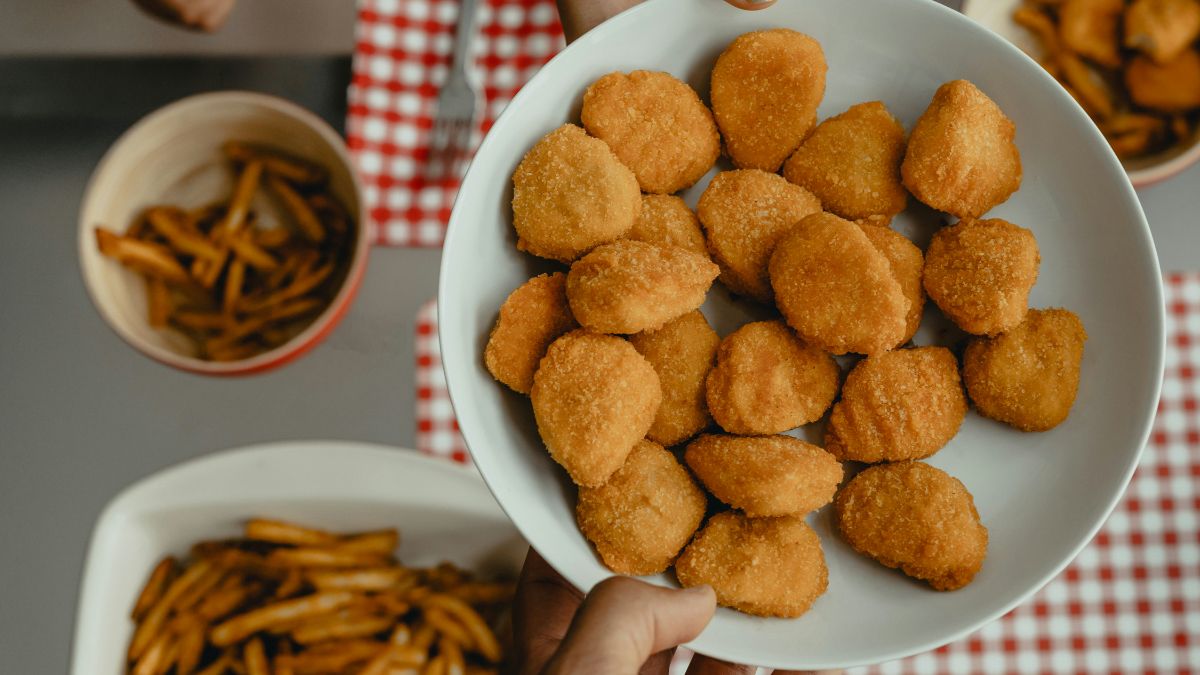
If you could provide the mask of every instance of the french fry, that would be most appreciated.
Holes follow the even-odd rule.
[[[231,668],[234,658],[231,650],[225,650],[220,656],[202,670],[197,673],[197,675],[221,675]]]
[[[256,637],[246,643],[243,649],[243,660],[246,666],[247,675],[271,675],[267,659],[263,642],[260,638]]]
[[[275,227],[268,229],[260,229],[255,231],[254,236],[255,243],[262,248],[273,249],[281,247],[287,244],[291,241],[291,234],[289,230],[283,227]]]
[[[293,652],[292,651],[291,643],[287,641],[282,641],[279,647],[279,652],[275,657],[272,663],[272,675],[294,675],[294,670],[292,669],[290,660]]]
[[[401,623],[396,626],[388,640],[390,644],[400,646],[410,645],[412,639],[412,633],[411,629],[407,624]]]
[[[152,642],[160,636],[168,615],[176,600],[211,569],[211,564],[205,561],[197,561],[172,581],[153,607],[147,612],[144,619],[136,628],[127,653],[127,661],[137,661],[150,646]]]
[[[243,163],[260,160],[267,172],[295,184],[307,187],[319,185],[327,179],[326,173],[321,167],[278,152],[236,141],[229,141],[222,146],[226,156],[235,161]]]
[[[485,605],[511,601],[515,593],[515,585],[510,583],[490,583],[472,582],[453,588],[448,592],[464,601],[474,605],[483,604]]]
[[[227,583],[208,596],[196,609],[197,614],[205,621],[215,621],[225,617],[261,591],[261,587],[256,584],[244,582],[237,576],[227,578]]]
[[[226,573],[224,569],[213,568],[202,576],[184,592],[180,594],[172,606],[172,610],[179,612],[191,611],[222,579]]]
[[[301,569],[294,568],[289,570],[283,580],[276,589],[274,596],[277,599],[285,599],[291,597],[301,590],[304,582],[304,575]]]
[[[353,639],[349,640],[331,641],[295,654],[288,660],[297,675],[338,672],[354,664],[369,661],[387,648],[385,643],[370,640]]]
[[[170,282],[182,284],[188,282],[189,278],[186,271],[164,246],[121,236],[103,228],[96,227],[95,234],[98,246],[101,253],[141,272]]]
[[[251,202],[260,182],[262,175],[263,165],[261,161],[253,160],[245,164],[236,182],[233,195],[224,215],[217,227],[223,234],[232,234],[238,232],[245,223]]]
[[[1122,158],[1134,157],[1145,153],[1151,144],[1151,134],[1147,131],[1143,130],[1107,137],[1108,142],[1118,156]]]
[[[453,641],[463,648],[472,649],[474,644],[473,639],[464,626],[446,612],[436,607],[427,607],[423,614],[425,620],[443,636]]]
[[[425,600],[423,607],[427,610],[431,608],[437,608],[443,610],[462,624],[471,638],[473,649],[489,662],[496,663],[502,658],[502,651],[498,641],[491,629],[472,607],[454,596],[443,594],[434,594]]]
[[[259,354],[261,351],[257,345],[250,343],[215,347],[209,347],[206,353],[211,360],[218,362],[230,362],[243,360]]]
[[[226,277],[223,304],[223,310],[226,315],[232,316],[241,297],[242,289],[245,282],[246,263],[238,257],[230,263]]]
[[[339,234],[345,234],[349,229],[349,216],[339,202],[324,192],[309,196],[308,201],[311,208],[319,214],[325,216],[324,221],[328,223],[331,230]]]
[[[227,241],[235,256],[246,264],[250,264],[257,269],[267,271],[274,269],[279,265],[278,261],[268,252],[262,248],[248,235],[244,233],[227,236]]]
[[[332,616],[303,623],[292,630],[291,635],[297,644],[305,645],[337,639],[368,637],[387,631],[394,623],[393,617],[357,614],[344,616]]]
[[[435,628],[426,622],[422,622],[412,634],[411,644],[414,648],[423,653],[427,653],[437,637],[437,632]]]
[[[445,662],[445,669],[446,675],[464,675],[465,671],[465,662],[462,650],[458,644],[452,640],[443,637],[438,643],[439,654]]]
[[[1064,78],[1078,95],[1086,109],[1095,116],[1105,120],[1113,114],[1114,104],[1110,94],[1099,81],[1095,73],[1074,53],[1063,50],[1058,55],[1058,63]]]
[[[175,675],[191,675],[195,670],[203,653],[205,639],[206,625],[198,620],[193,620],[189,626],[180,633],[178,644],[178,657],[176,661]]]
[[[274,176],[267,176],[267,184],[279,198],[285,209],[295,222],[298,228],[306,237],[315,242],[320,242],[326,237],[325,229],[321,224],[313,210],[301,195],[294,190],[287,182]]]
[[[353,602],[358,596],[354,593],[342,591],[317,592],[305,597],[278,602],[250,611],[227,620],[212,629],[209,640],[216,646],[221,647],[236,643],[258,631],[283,622],[294,621],[333,611]]]
[[[400,538],[398,530],[392,528],[383,530],[363,533],[346,537],[337,543],[334,548],[342,551],[364,553],[372,553],[380,555],[390,555],[394,553],[400,542]]]
[[[317,287],[332,273],[334,268],[331,262],[326,264],[306,274],[298,273],[292,284],[263,298],[246,298],[239,307],[240,311],[247,312],[257,312],[291,299],[305,295]]]
[[[131,675],[157,675],[165,671],[168,660],[172,643],[170,633],[163,632],[157,636],[137,661],[131,671]]]
[[[438,655],[426,663],[425,667],[421,670],[421,675],[447,675],[446,661],[443,655]]]
[[[195,232],[191,231],[186,222],[186,216],[162,207],[156,207],[148,210],[146,216],[147,221],[153,229],[164,237],[174,249],[181,253],[205,260],[216,261],[220,256],[218,249],[204,237]]]
[[[260,518],[248,520],[244,527],[244,536],[250,540],[279,544],[306,545],[317,545],[330,544],[338,541],[338,537],[330,532],[283,521]]]
[[[1165,127],[1165,122],[1162,118],[1150,115],[1126,112],[1116,114],[1099,125],[1105,134],[1118,135],[1135,132],[1158,133]]]
[[[169,318],[172,311],[172,302],[170,292],[165,281],[160,278],[152,277],[147,280],[148,319],[150,326],[157,328],[165,327],[168,323]]]
[[[268,563],[283,566],[314,567],[348,567],[377,566],[387,562],[380,555],[372,553],[361,553],[354,551],[343,551],[335,549],[311,548],[281,548],[273,551],[267,557]]]
[[[326,571],[312,570],[307,573],[308,581],[319,590],[340,590],[379,591],[395,587],[400,580],[412,573],[402,568],[394,567],[359,569],[344,571]]]
[[[138,621],[151,609],[163,593],[169,579],[175,572],[177,567],[177,560],[171,556],[166,556],[156,565],[138,597],[131,612],[131,618]]]

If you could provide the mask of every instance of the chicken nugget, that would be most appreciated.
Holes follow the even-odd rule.
[[[764,303],[771,303],[772,292],[768,276],[768,261],[777,241],[804,217],[821,211],[821,202],[804,188],[794,185],[777,175],[755,170],[738,170],[717,174],[707,187],[698,202],[697,213],[707,233],[708,248],[721,270],[720,280],[733,292]]]
[[[1055,427],[1067,418],[1075,400],[1079,383],[1081,363],[1087,334],[1078,316],[1065,309],[1031,309],[1019,326],[996,337],[971,339],[964,356],[963,375],[970,398],[982,415],[1003,422],[1023,431],[1045,431]]]
[[[670,194],[691,186],[713,166],[720,154],[720,139],[711,113],[691,87],[668,73],[638,70],[627,74],[616,71],[599,78],[585,91],[581,113],[582,124],[589,133],[607,143],[622,162],[633,171],[643,192]]]
[[[647,434],[648,439],[669,447],[685,441],[709,426],[712,421],[706,402],[706,379],[714,364],[720,339],[700,311],[692,311],[672,320],[659,329],[636,334],[630,337],[631,344],[654,368],[659,377],[662,390],[662,400],[653,424]]]
[[[903,183],[918,200],[935,209],[962,217],[978,217],[1009,198],[1020,186],[1022,175],[1020,155],[1014,140],[1016,126],[990,98],[969,81],[955,80],[941,85],[911,132],[901,169]]]
[[[692,587],[707,584],[714,588],[718,603],[752,615],[791,618],[802,616],[828,587],[828,573],[819,536],[799,517],[749,518],[736,512],[724,512],[713,516],[682,553],[676,563],[676,574],[681,586]]]
[[[708,374],[706,398],[711,415],[725,431],[744,435],[775,434],[818,420],[830,406],[837,392],[840,371],[832,357],[820,349],[801,341],[781,320],[748,323],[722,340],[717,352],[717,366]]]
[[[1165,64],[1158,64],[1146,56],[1134,57],[1126,67],[1125,82],[1131,98],[1138,106],[1169,113],[1183,113],[1200,107],[1200,52],[1194,49],[1187,49],[1173,60]]]
[[[1125,9],[1125,0],[1065,0],[1059,10],[1059,26],[1062,42],[1071,50],[1105,67],[1116,68],[1121,63],[1119,30],[1121,17]]]
[[[621,240],[598,247],[573,264],[567,278],[567,294],[572,312],[581,325],[595,332],[629,334],[661,327],[667,322],[699,307],[719,272],[718,266],[705,257],[677,247],[655,245],[633,240]]]
[[[626,238],[653,244],[675,246],[709,258],[709,254],[699,220],[683,199],[677,196],[649,194],[643,196],[642,212]]]
[[[828,213],[820,213],[805,218],[780,241],[770,259],[769,271],[777,305],[789,324],[806,342],[836,354],[851,352],[874,355],[900,345],[907,331],[907,317],[911,305],[887,258],[872,243],[860,226]]]
[[[835,497],[835,518],[842,536],[852,548],[890,568],[899,568],[909,576],[927,581],[935,590],[956,590],[969,584],[981,568],[987,551],[988,531],[981,523],[971,495],[960,481],[941,470],[915,460],[870,467],[859,473]]]
[[[1035,237],[1030,230],[1000,219],[961,221],[936,233],[926,251],[923,284],[930,298],[961,330],[978,335],[993,335],[1014,327],[1022,321],[1026,313],[1028,296],[1038,277],[1040,255]]]
[[[569,263],[598,245],[621,238],[629,232],[641,210],[641,197],[635,175],[619,161],[607,144],[589,136],[578,126],[565,124],[544,137],[525,155],[513,175],[513,223],[518,235],[517,249],[542,257]]]
[[[880,227],[859,223],[864,233],[874,246],[887,259],[904,295],[910,303],[906,319],[906,328],[900,344],[910,341],[919,328],[922,319],[926,296],[922,283],[924,262],[922,251],[905,236],[887,227]]]
[[[817,109],[824,95],[827,66],[822,48],[816,40],[804,34],[786,29],[773,29],[746,33],[733,40],[718,58],[711,75],[711,99],[714,116],[724,138],[727,152],[737,167],[775,172],[799,145],[815,124]]]
[[[535,374],[530,396],[539,433],[552,458],[564,467],[574,482],[582,486],[601,485],[620,467],[635,444],[643,438],[653,422],[661,399],[661,387],[653,367],[624,339],[577,330],[561,336],[550,345]]]
[[[878,101],[854,105],[846,111],[819,124],[783,166],[783,175],[788,181],[804,187],[818,198],[826,210],[849,220],[877,217],[888,219],[905,209],[908,194],[900,180],[900,166],[905,152],[905,130],[882,103]]]
[[[1172,62],[1193,44],[1200,35],[1200,0],[1134,0],[1125,12],[1124,33],[1124,43],[1126,47],[1143,51],[1159,64],[1166,64]]]
[[[527,394],[532,386],[534,374],[550,343],[562,335],[579,327],[570,311],[566,293],[566,274],[561,272],[533,277],[511,293],[500,308],[499,315],[485,347],[485,365],[494,378],[520,393]]]
[[[688,444],[684,460],[697,477],[714,496],[732,507],[743,510],[748,517],[802,516],[831,502],[843,475],[842,466],[834,456],[822,449],[793,437],[780,435],[751,437],[718,435],[704,435]]]
[[[581,531],[595,547],[605,565],[616,574],[649,575],[665,571],[701,525],[708,503],[703,492],[672,454],[656,443],[643,440],[636,444],[622,466],[601,486],[579,488],[576,516]]]
[[[825,433],[825,448],[838,459],[872,463],[926,458],[940,450],[956,435],[965,417],[967,406],[955,356],[945,347],[921,347],[888,352],[868,357],[856,364],[847,377],[840,400],[834,405]]]

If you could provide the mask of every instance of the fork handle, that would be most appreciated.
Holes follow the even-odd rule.
[[[468,54],[474,37],[475,23],[477,14],[478,0],[460,0],[460,5],[452,58],[452,67],[455,71],[466,72]]]

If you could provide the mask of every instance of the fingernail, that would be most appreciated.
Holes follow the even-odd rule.
[[[700,596],[707,596],[715,593],[711,586],[707,584],[702,584],[702,585],[690,587],[683,589],[683,592],[691,595]]]

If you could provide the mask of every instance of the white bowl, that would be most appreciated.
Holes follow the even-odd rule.
[[[259,93],[233,91],[200,94],[174,102],[146,116],[123,134],[106,153],[88,183],[80,211],[78,245],[84,283],[98,311],[120,337],[147,356],[180,369],[208,375],[238,375],[265,371],[293,360],[321,342],[346,313],[365,272],[370,240],[361,209],[361,186],[342,138],[318,116],[288,101]],[[234,181],[220,146],[230,139],[274,146],[328,168],[331,190],[357,224],[346,275],[337,294],[309,326],[286,343],[248,359],[230,362],[213,362],[197,358],[187,337],[171,328],[152,328],[147,319],[145,285],[141,276],[99,253],[93,229],[101,225],[119,232],[126,230],[136,215],[152,204],[171,203],[187,208],[203,206],[228,195]],[[259,205],[270,208],[266,199]]]
[[[822,538],[830,571],[828,592],[797,620],[761,619],[723,609],[691,647],[727,660],[780,668],[817,669],[876,663],[938,647],[1002,615],[1056,575],[1092,537],[1123,492],[1148,435],[1159,389],[1164,344],[1161,278],[1149,229],[1127,177],[1096,128],[1062,88],[1019,49],[955,12],[927,0],[813,0],[781,2],[758,12],[737,11],[721,0],[651,0],[604,24],[564,50],[523,88],[485,139],[465,179],[451,219],[443,256],[439,303],[442,357],[459,425],[481,473],[512,520],[539,552],[574,584],[586,590],[609,575],[575,525],[574,492],[540,443],[528,400],[493,381],[482,362],[483,347],[505,295],[532,275],[554,266],[516,251],[511,220],[511,174],[523,155],[542,135],[575,116],[585,86],[608,71],[643,68],[669,70],[707,95],[707,77],[717,53],[742,32],[781,25],[803,31],[821,40],[830,66],[821,117],[837,114],[856,102],[880,99],[910,128],[942,81],[971,78],[1015,120],[1025,171],[1023,189],[989,214],[1030,227],[1038,237],[1043,263],[1031,306],[1065,306],[1079,313],[1089,333],[1079,396],[1069,420],[1049,433],[1025,434],[970,413],[957,438],[929,461],[965,482],[991,535],[989,554],[981,574],[964,590],[941,594],[852,552],[832,530],[828,508],[809,518]],[[747,319],[743,308],[730,308],[725,292],[717,286],[704,310],[722,336]],[[897,220],[897,227],[924,246],[943,217],[916,205]],[[929,319],[917,339],[920,344],[959,339]],[[708,180],[684,194],[692,205]],[[655,583],[674,584],[672,577],[658,576]]]
[[[309,441],[259,445],[212,455],[164,470],[126,489],[103,510],[93,533],[84,570],[77,613],[71,673],[75,675],[119,675],[125,672],[125,653],[134,626],[127,615],[149,571],[166,554],[185,555],[195,541],[237,535],[245,519],[257,516],[280,518],[340,531],[357,531],[396,526],[401,531],[400,558],[408,565],[431,565],[447,559],[467,569],[515,574],[526,546],[473,471],[411,451],[368,444],[334,441]]]
[[[1174,177],[1200,160],[1200,127],[1197,127],[1188,141],[1151,155],[1129,159],[1122,162],[1134,186],[1138,188],[1146,187]],[[1038,54],[1039,45],[1033,35],[1026,29],[1016,24],[1012,18],[1013,11],[1021,4],[1022,0],[966,0],[961,8],[964,14],[1031,54]]]

